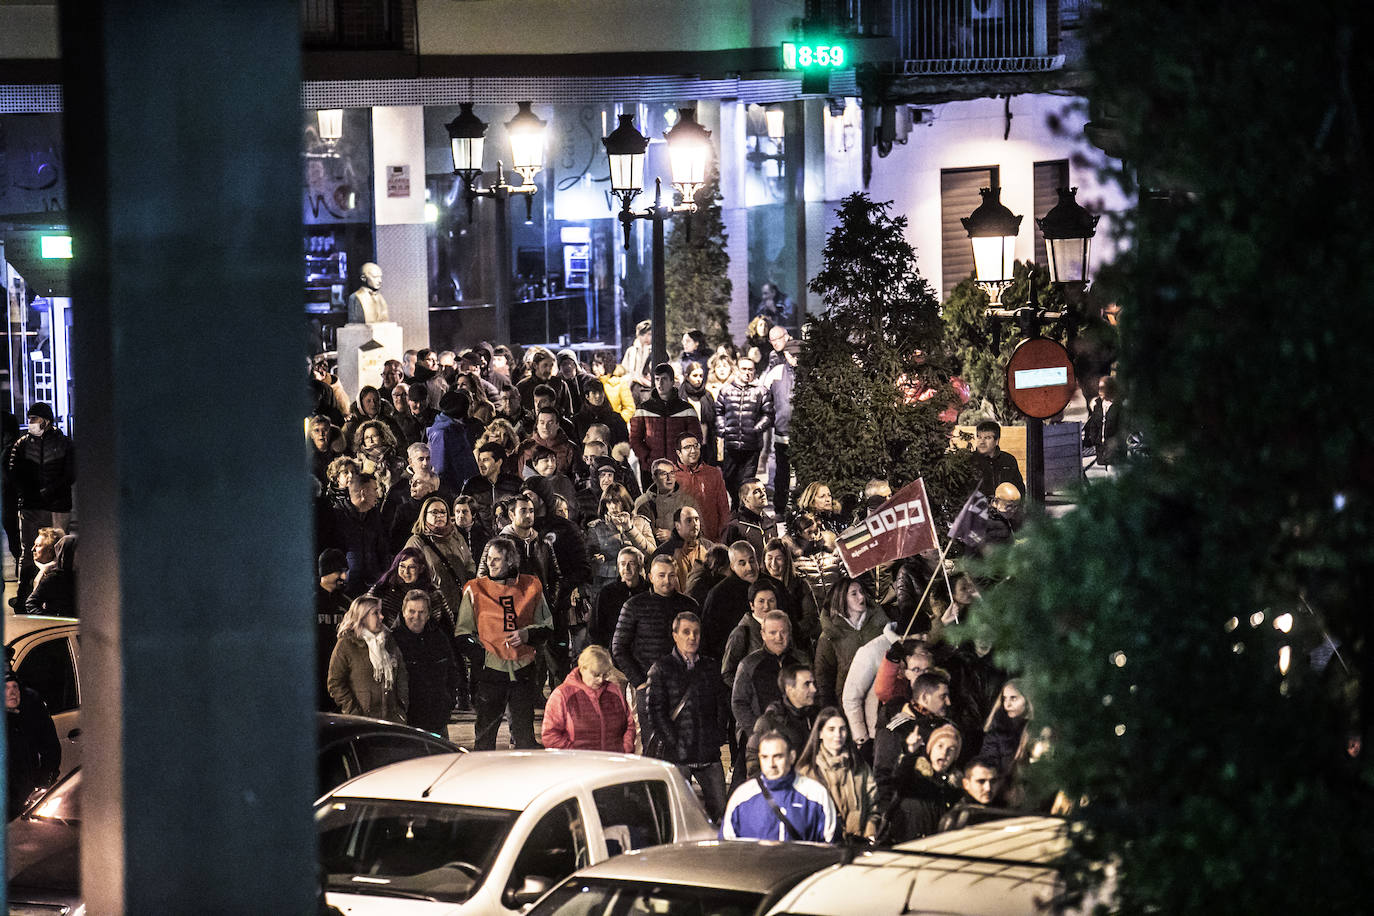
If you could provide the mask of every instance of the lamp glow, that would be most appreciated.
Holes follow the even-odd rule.
[[[678,123],[664,135],[668,143],[670,164],[674,185],[682,195],[684,202],[693,203],[696,194],[705,183],[710,154],[709,132],[696,121],[694,108],[681,108]]]
[[[1022,217],[1014,214],[1000,202],[1000,187],[981,188],[982,204],[968,217],[960,219],[971,241],[974,255],[976,281],[982,284],[991,285],[1006,283],[1012,278],[1015,245]]]
[[[326,142],[335,142],[342,138],[343,109],[322,109],[317,112],[318,127],[320,139]]]
[[[518,112],[506,125],[511,145],[513,169],[523,177],[526,182],[533,182],[535,176],[543,167],[544,148],[547,123],[532,112],[530,101],[518,102]]]
[[[782,108],[770,108],[765,111],[765,120],[767,136],[774,141],[781,141],[785,135],[785,114]]]

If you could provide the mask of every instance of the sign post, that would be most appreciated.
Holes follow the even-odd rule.
[[[1045,496],[1044,473],[1043,420],[1061,413],[1071,398],[1076,385],[1072,362],[1066,349],[1056,341],[1045,338],[1031,338],[1021,342],[1010,357],[1006,372],[1007,391],[1014,405],[1026,416],[1027,444],[1027,460],[1026,477],[1029,500],[1043,504]]]

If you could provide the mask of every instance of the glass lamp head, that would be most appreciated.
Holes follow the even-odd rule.
[[[1012,279],[1015,244],[1022,217],[1014,214],[1000,202],[1000,187],[981,188],[982,203],[972,214],[961,221],[971,240],[974,255],[976,280],[982,284],[994,285],[1004,283]]]

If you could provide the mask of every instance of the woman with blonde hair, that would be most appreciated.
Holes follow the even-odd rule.
[[[353,601],[337,629],[338,640],[330,659],[327,677],[327,691],[343,713],[405,723],[408,704],[407,672],[394,639],[382,624],[380,599],[361,595]]]
[[[722,347],[708,360],[705,387],[713,400],[717,399],[721,390],[730,380],[733,376],[735,371],[735,362],[733,356]]]
[[[368,420],[357,427],[351,445],[364,473],[372,473],[377,479],[384,493],[389,492],[394,482],[400,481],[404,475],[406,463],[397,453],[397,440],[390,427],[380,420]]]
[[[805,487],[797,500],[798,509],[813,515],[823,530],[838,534],[848,526],[840,512],[838,502],[834,499],[829,485],[816,480]]]
[[[519,448],[520,442],[519,437],[513,425],[506,418],[498,417],[488,424],[485,430],[473,447],[474,456],[482,445],[491,442],[499,444],[505,451],[507,455],[515,455]]]
[[[996,762],[1004,793],[1009,801],[1017,801],[1016,795],[1025,793],[1018,777],[1022,768],[1029,762],[1035,738],[1029,726],[1034,717],[1033,704],[1023,691],[1018,680],[1010,678],[1003,686],[984,726],[984,737],[978,756]]]
[[[624,693],[625,676],[615,669],[609,651],[598,645],[590,645],[578,655],[577,666],[550,696],[545,707],[541,738],[544,747],[634,753],[636,741],[635,722]]]
[[[876,836],[881,820],[877,805],[877,787],[872,769],[858,753],[850,737],[847,721],[841,709],[829,705],[819,713],[806,744],[796,764],[796,772],[821,782],[828,790],[835,804],[842,833],[846,841],[865,842]]]

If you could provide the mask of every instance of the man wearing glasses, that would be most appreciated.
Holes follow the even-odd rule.
[[[721,470],[702,461],[701,436],[687,430],[678,436],[676,445],[678,486],[691,498],[700,512],[702,535],[707,541],[717,542],[729,520],[730,506],[724,479]]]

